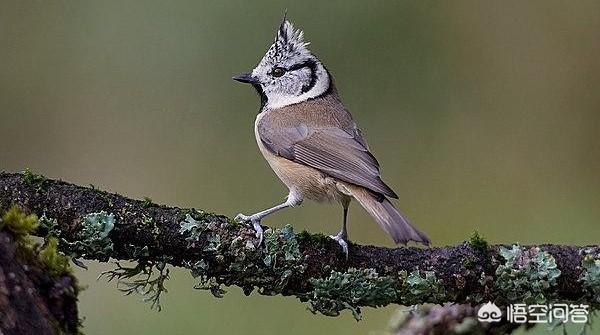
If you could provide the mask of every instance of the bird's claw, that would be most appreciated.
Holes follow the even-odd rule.
[[[340,234],[337,235],[329,235],[329,237],[337,242],[341,247],[344,253],[345,253],[346,259],[348,259],[348,244],[346,240],[348,238]]]
[[[253,227],[256,233],[255,235],[258,239],[258,243],[257,246],[258,246],[262,245],[263,239],[263,229],[261,225],[260,224],[260,220],[252,220]]]
[[[251,221],[251,217],[249,216],[247,216],[241,213],[240,213],[235,216],[234,221],[236,221],[242,223],[246,223]]]
[[[254,229],[256,233],[255,235],[258,240],[258,242],[257,246],[261,245],[263,241],[263,229],[260,223],[261,221],[260,219],[253,216],[249,216],[240,213],[240,214],[236,215],[234,219],[236,221],[244,223],[252,223]]]

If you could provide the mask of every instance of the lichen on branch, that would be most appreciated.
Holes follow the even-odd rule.
[[[598,246],[579,247],[555,245],[510,246],[490,245],[478,233],[467,242],[454,246],[430,248],[402,247],[395,249],[351,244],[347,260],[338,244],[321,234],[297,233],[289,226],[278,228],[265,227],[265,244],[259,247],[252,227],[237,223],[225,216],[203,211],[156,205],[147,198],[140,200],[130,199],[119,195],[29,174],[0,173],[0,207],[8,208],[16,203],[29,213],[34,213],[43,218],[36,234],[56,236],[60,249],[71,257],[106,261],[109,257],[116,260],[138,262],[134,270],[116,269],[112,275],[131,284],[125,293],[140,291],[154,302],[165,287],[166,277],[162,271],[169,266],[186,267],[198,281],[197,288],[210,290],[215,296],[223,296],[226,286],[238,286],[247,294],[256,291],[263,295],[295,295],[315,312],[333,316],[349,309],[358,320],[361,307],[377,307],[392,304],[402,305],[451,302],[474,305],[492,300],[500,304],[519,302],[524,297],[533,301],[586,302],[596,306],[600,283],[600,267],[597,262],[600,250]],[[147,276],[151,269],[155,275]]]
[[[75,334],[79,332],[79,322],[76,303],[78,293],[80,289],[69,265],[69,258],[58,250],[58,240],[51,236],[43,240],[34,238],[30,235],[39,225],[37,215],[24,213],[19,206],[14,205],[7,209],[0,205],[0,334]]]

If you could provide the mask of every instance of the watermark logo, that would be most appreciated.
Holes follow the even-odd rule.
[[[587,323],[589,314],[589,305],[583,304],[575,304],[558,303],[554,304],[511,304],[506,307],[506,321],[513,323],[529,323],[533,324],[542,323],[564,323],[568,322],[575,323]],[[502,315],[502,310],[492,302],[488,302],[478,310],[477,314],[479,322],[497,322],[501,321]]]
[[[482,306],[478,311],[477,313],[478,319],[480,322],[498,322],[500,321],[502,316],[502,312],[499,307],[490,301]]]

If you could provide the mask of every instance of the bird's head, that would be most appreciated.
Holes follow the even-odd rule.
[[[322,95],[329,91],[331,86],[331,79],[329,74],[318,58],[311,53],[307,47],[309,43],[304,41],[302,31],[294,28],[292,24],[285,17],[277,32],[275,40],[256,67],[250,73],[239,75],[232,79],[253,85],[261,96],[261,103],[263,108],[275,109],[305,101]]]

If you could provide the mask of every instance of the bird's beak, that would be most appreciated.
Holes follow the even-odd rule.
[[[254,77],[251,73],[245,73],[247,74],[243,74],[236,76],[235,75],[232,79],[243,83],[256,84],[258,84],[259,83],[258,78]]]

